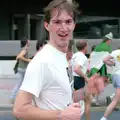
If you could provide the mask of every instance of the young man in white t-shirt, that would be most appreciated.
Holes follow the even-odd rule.
[[[87,42],[83,40],[79,40],[81,41],[77,41],[76,45],[78,52],[73,55],[71,61],[72,69],[72,73],[74,77],[74,91],[75,89],[74,94],[74,102],[78,101],[77,99],[79,95],[75,93],[78,93],[79,90],[84,88],[85,84],[86,81],[87,83],[88,79],[88,78],[86,74],[87,70],[88,60],[85,54],[87,53]]]
[[[120,49],[113,51],[111,54],[104,59],[104,63],[105,63],[110,66],[113,67],[112,74],[112,81],[113,85],[116,89],[116,92],[114,97],[112,101],[107,108],[105,112],[103,118],[102,116],[101,120],[107,120],[108,116],[110,115],[117,105],[117,104],[120,100]]]
[[[66,0],[54,0],[50,2],[50,4],[46,7],[45,12],[45,20],[44,25],[49,34],[49,40],[48,44],[43,47],[41,51],[37,53],[28,66],[23,83],[17,96],[14,106],[13,111],[14,115],[18,118],[21,118],[25,120],[80,120],[81,116],[80,105],[77,103],[72,103],[72,92],[66,68],[68,67],[68,63],[66,58],[66,54],[69,42],[72,36],[75,25],[75,20],[74,22],[75,15],[74,13],[75,7],[74,3],[69,2]],[[33,101],[35,105],[32,104]]]
[[[89,95],[85,95],[84,92],[85,94],[84,90],[86,82],[88,82],[89,78],[88,78],[86,73],[87,73],[88,64],[88,60],[85,54],[87,53],[87,48],[88,46],[86,41],[84,40],[79,40],[81,41],[77,41],[76,46],[76,47],[78,51],[78,52],[73,55],[71,60],[72,72],[74,79],[74,89],[73,96],[74,102],[79,102],[77,101],[83,100],[81,101],[85,100],[85,116],[87,120],[91,119],[90,118],[90,102],[91,104],[90,100]]]

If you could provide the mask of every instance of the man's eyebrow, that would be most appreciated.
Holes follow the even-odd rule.
[[[69,19],[63,20],[66,21],[72,21],[74,19],[71,18]],[[54,21],[64,21],[60,19],[53,19],[55,20],[51,20]]]
[[[68,21],[72,21],[74,19],[71,18],[69,19],[66,20]]]

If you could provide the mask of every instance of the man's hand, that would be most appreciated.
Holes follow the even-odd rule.
[[[80,104],[78,103],[72,103],[74,104],[69,105],[66,109],[61,112],[61,120],[81,120],[81,111]]]

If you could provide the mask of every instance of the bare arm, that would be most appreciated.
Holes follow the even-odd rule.
[[[108,65],[110,66],[114,66],[115,64],[114,60],[113,62],[113,57],[111,56],[106,56],[108,57],[104,58],[103,62]]]
[[[86,80],[87,83],[88,77],[86,76],[87,75],[83,73],[81,69],[81,66],[80,65],[76,65],[74,69],[75,72]]]
[[[80,105],[78,103],[74,103],[69,106],[63,110],[62,111],[58,110],[43,110],[32,105],[32,94],[28,93],[24,91],[20,90],[20,92],[19,92],[14,105],[13,109],[13,113],[17,118],[21,118],[25,120],[81,120],[81,116]]]
[[[24,57],[26,53],[26,50],[22,50],[16,58],[18,61],[18,59],[22,60],[26,62],[30,62],[31,60],[32,59],[28,59]]]
[[[54,111],[52,110],[43,110],[34,106],[33,104],[32,106],[32,94],[28,93],[24,91],[20,90],[20,91],[16,99],[13,110],[13,114],[18,118],[28,119],[33,120],[56,120],[57,118],[57,116],[59,112],[59,110]]]

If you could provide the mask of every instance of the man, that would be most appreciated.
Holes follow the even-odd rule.
[[[104,36],[106,37],[104,37],[102,42],[96,46],[94,50],[91,54],[90,60],[91,68],[90,72],[88,76],[90,77],[96,73],[100,73],[101,76],[107,76],[107,70],[106,66],[103,62],[104,57],[108,55],[108,54],[112,52],[111,46],[110,45],[111,41],[113,38],[113,34],[111,32],[108,34]]]
[[[76,47],[78,51],[78,52],[73,55],[71,61],[72,71],[74,79],[74,89],[73,96],[74,102],[79,102],[79,100],[82,105],[84,101],[83,100],[85,99],[81,97],[84,97],[84,91],[85,83],[88,82],[89,79],[88,78],[86,74],[87,70],[88,60],[85,54],[87,53],[87,42],[83,40],[79,40],[81,41],[77,41],[76,43]],[[88,114],[91,113],[87,110],[86,112],[86,108],[85,108],[85,112],[87,120],[88,119],[90,119],[90,115]],[[88,108],[88,105],[91,105],[89,104],[88,103],[88,99],[86,99],[85,103],[85,107],[86,107]],[[89,96],[85,97],[88,98],[88,97]],[[87,102],[87,106],[86,104]]]
[[[104,63],[106,63],[108,65],[113,67],[112,72],[112,81],[113,85],[116,89],[116,92],[114,97],[112,101],[107,108],[105,112],[103,118],[102,116],[101,120],[107,120],[108,116],[110,115],[117,105],[117,104],[120,100],[120,47],[119,49],[114,51],[108,56],[104,59]]]
[[[78,92],[79,90],[84,88],[85,84],[86,81],[87,83],[88,79],[88,78],[86,74],[87,70],[87,65],[88,61],[86,56],[85,55],[87,51],[87,42],[83,40],[78,41],[76,43],[76,47],[78,51],[78,52],[73,55],[71,60],[72,70],[74,78],[74,90],[75,88],[74,95],[74,102],[78,101],[77,98],[78,96]]]
[[[80,120],[81,113],[80,110],[80,105],[77,103],[72,103],[72,92],[66,68],[68,67],[68,63],[66,57],[66,53],[68,48],[69,40],[72,39],[72,36],[75,25],[75,21],[74,20],[75,16],[74,12],[75,8],[74,3],[70,3],[66,0],[53,0],[55,1],[51,1],[49,5],[45,8],[45,18],[44,25],[46,29],[49,33],[49,40],[48,44],[43,47],[41,51],[36,54],[36,55],[30,63],[27,69],[24,80],[17,97],[14,106],[13,111],[14,115],[18,118],[21,118],[27,120],[76,120]],[[32,104],[33,101],[35,105]]]
[[[107,71],[107,67],[106,66],[103,62],[104,57],[108,55],[108,54],[112,52],[111,46],[110,46],[112,38],[113,40],[113,35],[110,31],[110,33],[106,34],[103,39],[103,40],[100,44],[96,45],[96,46],[92,52],[90,58],[90,74],[89,72],[88,77],[90,77],[96,74],[97,73],[98,73],[102,76],[104,76],[108,77]],[[98,100],[98,96],[96,97],[94,97],[93,102],[94,104],[99,105]]]

